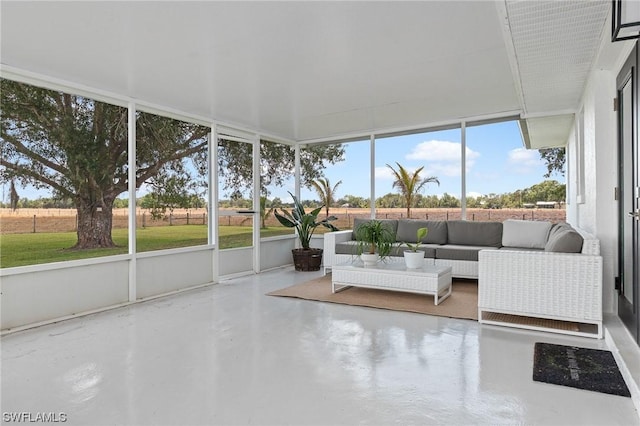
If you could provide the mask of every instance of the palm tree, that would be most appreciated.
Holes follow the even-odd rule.
[[[406,170],[403,166],[396,162],[398,170],[394,169],[391,165],[387,164],[387,165],[392,171],[395,178],[392,187],[397,189],[405,200],[407,211],[407,218],[410,218],[411,208],[414,203],[415,195],[424,188],[426,184],[434,182],[440,185],[439,180],[434,176],[421,179],[419,175],[424,168],[424,166],[419,168],[412,173]]]
[[[311,185],[315,190],[320,198],[320,202],[325,206],[326,216],[329,217],[329,212],[330,206],[335,203],[335,194],[338,187],[342,182],[340,179],[332,188],[328,178],[323,177],[311,182]]]

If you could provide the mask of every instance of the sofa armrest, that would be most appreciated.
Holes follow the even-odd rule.
[[[478,305],[480,310],[490,310],[519,313],[526,316],[533,316],[569,320],[583,320],[597,322],[602,322],[602,257],[597,255],[524,251],[492,250],[483,250],[479,252]]]
[[[581,253],[591,255],[600,255],[600,241],[595,237],[591,234],[579,228],[575,227],[574,228],[583,238],[583,244]]]
[[[324,245],[323,256],[324,272],[326,273],[327,269],[330,269],[336,262],[336,256],[335,249],[336,243],[344,242],[352,240],[352,230],[342,230],[340,231],[328,232],[324,234]]]

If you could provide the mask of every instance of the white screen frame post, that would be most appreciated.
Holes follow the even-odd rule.
[[[136,179],[137,175],[136,164],[136,106],[134,102],[128,102],[128,190],[129,194],[128,205],[128,249],[130,257],[129,265],[128,298],[129,302],[135,302],[137,298],[137,289],[136,270],[137,266],[136,261],[137,254],[136,237],[136,213],[137,209],[136,200]]]

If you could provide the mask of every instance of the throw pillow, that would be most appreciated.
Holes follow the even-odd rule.
[[[551,239],[555,234],[565,230],[573,230],[573,229],[570,224],[569,224],[565,222],[560,222],[553,225],[549,233],[549,239]]]
[[[583,237],[576,231],[572,229],[566,229],[555,233],[544,247],[545,251],[552,252],[577,253],[582,253]]]
[[[537,249],[544,249],[552,226],[551,222],[541,221],[534,221],[514,220],[510,219],[503,222],[502,245],[508,247],[532,248]]]

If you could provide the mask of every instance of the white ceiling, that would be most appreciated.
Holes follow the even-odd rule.
[[[589,70],[593,67],[609,13],[610,1],[544,1],[298,2],[208,2],[168,1],[118,2],[1,1],[1,62],[4,70],[23,70],[105,91],[210,120],[241,126],[266,134],[299,141],[440,124],[456,120],[520,114],[536,118],[528,130],[534,147],[563,143],[572,121],[571,114],[577,109]],[[545,128],[545,115],[554,116]]]

